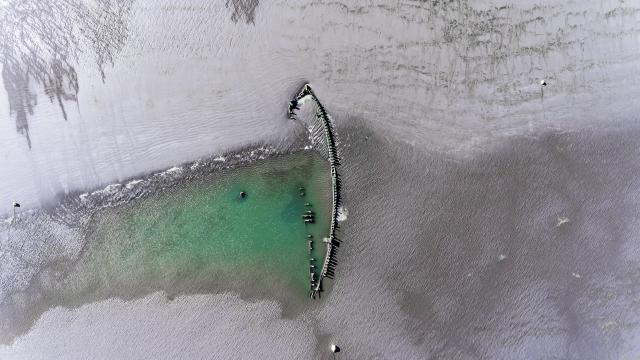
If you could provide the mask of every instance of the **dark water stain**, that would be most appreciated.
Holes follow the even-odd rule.
[[[127,24],[125,20],[133,0],[99,0],[90,5],[78,0],[65,1],[57,0],[35,0],[21,1],[13,0],[0,8],[2,39],[0,43],[0,59],[3,84],[8,95],[10,113],[16,123],[16,130],[26,137],[30,149],[32,145],[29,135],[29,126],[28,119],[38,102],[33,85],[42,88],[51,102],[55,102],[59,105],[63,118],[68,119],[64,102],[77,100],[77,95],[80,89],[76,70],[74,66],[80,52],[89,49],[95,58],[96,65],[104,81],[105,77],[104,64],[113,63],[115,54],[122,48],[127,36]]]
[[[233,12],[231,18],[236,23],[244,18],[247,24],[254,24],[255,16],[255,11],[259,3],[259,0],[227,0],[225,4],[227,8],[231,8]]]

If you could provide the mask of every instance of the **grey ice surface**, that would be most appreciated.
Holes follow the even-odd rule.
[[[55,308],[45,313],[29,332],[0,347],[0,358],[175,358],[179,353],[192,358],[329,358],[328,343],[336,341],[343,350],[336,358],[531,359],[626,359],[640,357],[640,296],[639,187],[640,3],[633,1],[375,1],[344,3],[335,1],[137,1],[126,12],[126,41],[104,65],[104,82],[92,50],[81,51],[71,65],[77,73],[77,99],[65,99],[66,121],[57,102],[49,102],[43,87],[31,81],[29,91],[39,99],[27,117],[31,149],[11,114],[7,87],[0,89],[0,212],[8,212],[14,198],[27,208],[52,205],[66,192],[85,191],[252,143],[280,144],[292,141],[294,125],[285,118],[286,103],[303,82],[309,82],[335,120],[340,137],[347,218],[342,227],[336,278],[319,305],[296,315],[287,314],[276,300],[241,299],[232,294],[182,296],[170,301],[157,292],[133,301],[107,300],[71,309]],[[27,285],[31,275],[13,272],[21,258],[3,254],[2,277]],[[56,232],[69,238],[69,246],[78,246],[74,233]]]

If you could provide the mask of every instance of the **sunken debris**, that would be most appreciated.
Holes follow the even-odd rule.
[[[313,101],[317,108],[315,115],[317,124],[310,129],[312,140],[326,144],[325,149],[319,149],[328,159],[330,167],[332,183],[332,191],[333,199],[331,219],[331,226],[328,238],[322,240],[326,245],[326,252],[325,259],[318,277],[310,276],[311,290],[309,295],[313,298],[318,297],[321,290],[322,281],[324,277],[333,278],[336,264],[335,256],[336,248],[339,244],[336,234],[338,227],[338,210],[341,205],[340,188],[340,181],[338,173],[338,168],[340,163],[332,121],[326,110],[316,96],[309,84],[305,84],[299,92],[290,102],[288,108],[288,114],[290,119],[297,120],[295,111],[300,109],[301,101],[306,98],[310,98]],[[313,212],[307,211],[303,216],[305,223],[309,222],[313,222]],[[310,265],[313,265],[314,259],[310,259]]]

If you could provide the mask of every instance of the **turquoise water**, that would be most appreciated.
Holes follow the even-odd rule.
[[[322,239],[328,235],[330,224],[330,179],[327,162],[314,153],[305,152],[274,159],[264,160],[210,179],[195,180],[152,196],[96,214],[88,231],[89,246],[72,273],[64,279],[65,292],[90,288],[93,293],[108,295],[115,289],[134,292],[147,288],[170,288],[185,289],[210,286],[230,280],[241,281],[252,286],[270,286],[274,281],[285,285],[297,294],[306,296],[309,289],[310,258],[315,258],[317,273],[321,267],[325,249]],[[305,224],[301,215],[308,210],[314,211],[315,223]],[[313,251],[309,252],[309,240],[313,241]]]

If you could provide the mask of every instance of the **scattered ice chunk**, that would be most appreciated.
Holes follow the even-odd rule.
[[[174,167],[173,167],[165,171],[165,173],[170,173],[181,172],[183,170],[182,167],[176,167],[178,166]]]
[[[570,222],[569,218],[565,217],[558,217],[556,227],[558,227],[562,225]]]
[[[619,324],[618,322],[614,320],[611,320],[601,325],[601,329],[603,330],[607,330],[610,328],[614,328],[618,326]]]
[[[117,191],[121,186],[122,185],[118,183],[116,184],[111,184],[105,187],[104,190],[106,192],[110,192]]]
[[[125,185],[127,187],[125,188],[131,189],[137,184],[142,182],[143,180],[136,179],[138,180],[133,180],[129,182]]]
[[[341,222],[346,220],[348,216],[348,210],[343,206],[341,206],[338,208],[337,221]]]
[[[95,191],[91,193],[91,195],[104,194],[109,194],[114,192],[118,190],[122,185],[120,184],[109,184],[111,185],[107,185],[104,189]]]
[[[506,259],[507,257],[506,255],[502,254],[501,253],[498,257],[498,261],[500,262]]]

